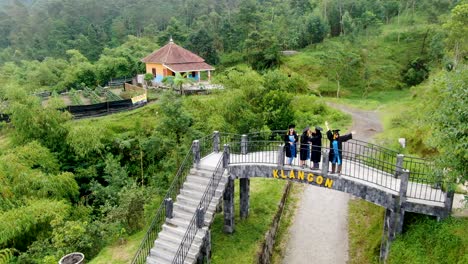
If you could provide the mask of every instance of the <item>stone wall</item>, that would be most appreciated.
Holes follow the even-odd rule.
[[[272,254],[276,236],[279,227],[279,223],[281,219],[285,204],[286,200],[289,195],[290,190],[293,182],[288,182],[284,190],[282,198],[279,204],[273,221],[270,227],[265,236],[265,238],[260,251],[258,252],[258,256],[257,263],[264,264],[270,263],[270,259]]]

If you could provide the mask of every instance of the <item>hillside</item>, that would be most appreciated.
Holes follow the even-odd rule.
[[[108,245],[123,242],[129,237],[133,244],[151,220],[192,141],[216,130],[231,133],[286,129],[291,122],[299,128],[328,122],[343,128],[349,126],[350,117],[326,106],[326,102],[333,100],[362,107],[386,111],[387,132],[381,136],[381,143],[394,148],[398,137],[407,137],[409,147],[403,153],[434,157],[449,183],[467,181],[467,147],[466,38],[467,1],[433,0],[427,1],[309,0],[152,1],[38,0],[34,1],[0,1],[0,33],[5,37],[0,40],[0,75],[2,79],[0,113],[11,114],[11,123],[0,123],[0,259],[12,263],[55,263],[67,252],[80,251],[92,258]],[[59,111],[53,102],[44,107],[33,93],[42,90],[60,92],[87,87],[94,89],[114,77],[133,76],[146,70],[140,59],[167,42],[170,36],[181,45],[199,54],[216,65],[215,81],[226,88],[205,96],[182,96],[169,92],[157,92],[157,102],[140,109],[101,118],[74,121],[67,112]],[[298,55],[286,57],[280,55],[280,50],[297,49]]]

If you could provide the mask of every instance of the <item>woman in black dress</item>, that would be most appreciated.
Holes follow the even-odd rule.
[[[321,131],[323,130],[322,128],[317,126],[315,129],[312,133],[311,142],[312,146],[311,157],[311,162],[313,163],[313,167],[310,168],[312,169],[319,169],[319,163],[321,159],[322,136]]]
[[[300,161],[299,165],[302,167],[304,167],[306,165],[306,161],[309,160],[310,156],[310,152],[311,136],[312,133],[308,125],[303,131],[300,141]]]

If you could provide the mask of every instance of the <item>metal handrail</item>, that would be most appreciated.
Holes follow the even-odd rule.
[[[203,210],[202,214],[205,215],[208,208],[214,196],[219,183],[224,171],[223,161],[225,153],[223,153],[210,180],[210,181],[205,190],[200,202],[197,207],[197,209],[194,214],[187,228],[187,230],[183,237],[178,249],[172,262],[174,264],[183,263],[186,257],[194,239],[198,230],[197,223],[196,225],[198,211],[199,207],[202,211]]]
[[[151,223],[131,263],[134,264],[141,264],[146,263],[146,259],[150,251],[153,246],[158,234],[161,230],[162,223],[166,220],[165,200],[169,198],[174,200],[180,190],[180,188],[185,181],[185,179],[189,171],[193,164],[193,144],[188,151],[172,182]]]
[[[398,152],[367,142],[356,140],[350,140],[343,143],[342,153],[343,159],[347,161],[342,166],[341,175],[347,176],[371,183],[391,191],[399,191],[400,184],[397,175],[397,170],[407,169],[410,174],[410,183],[407,190],[407,197],[412,198],[437,202],[443,202],[445,198],[444,193],[440,190],[443,186],[441,175],[434,175],[434,169],[433,162],[425,159],[409,156],[405,156],[402,166],[397,166],[397,156]],[[258,163],[275,164],[278,158],[277,147],[283,141],[276,141],[259,140],[255,141],[247,141],[246,145],[239,141],[230,143],[231,149],[230,164],[251,163]],[[327,149],[331,151],[328,144],[323,141],[321,146],[312,146],[323,150]],[[243,146],[247,146],[248,151],[248,155],[236,155],[241,154]],[[297,152],[299,156],[301,143],[297,142]],[[299,166],[299,158],[295,158],[294,166]],[[312,167],[310,159],[303,166]]]
[[[207,155],[212,152],[213,147],[213,143],[214,135],[212,134],[210,134],[199,139],[200,145],[200,156],[203,157]]]

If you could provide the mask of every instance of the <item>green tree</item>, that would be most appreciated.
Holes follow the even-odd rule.
[[[468,3],[463,3],[456,6],[452,9],[451,15],[449,21],[443,26],[447,31],[447,43],[449,51],[453,52],[454,65],[455,67],[462,61],[466,61],[467,54],[468,50],[468,41],[466,37],[468,34],[468,27],[466,26],[468,23]]]
[[[340,43],[330,43],[330,44],[326,51],[319,54],[321,61],[321,65],[324,72],[328,79],[332,81],[336,82],[337,88],[336,93],[336,97],[339,98],[343,81],[348,80],[351,76],[357,75],[355,71],[358,70],[361,62],[360,56],[351,51],[347,49]]]
[[[178,147],[184,139],[188,139],[190,135],[190,128],[192,124],[192,119],[190,115],[185,111],[182,105],[182,99],[172,92],[165,92],[161,99],[161,114],[162,114],[160,122],[158,126],[158,133],[163,135],[167,135]]]
[[[42,225],[46,225],[56,218],[61,218],[69,214],[70,206],[65,202],[46,199],[36,199],[34,200],[27,200],[24,206],[5,211],[0,214],[0,246],[4,247],[8,247],[8,245],[15,246],[15,242],[19,244],[26,242],[26,238],[31,236],[36,228],[40,228]]]
[[[179,21],[174,17],[172,17],[167,28],[158,35],[158,43],[161,47],[162,46],[166,45],[170,40],[171,38],[176,44],[180,45],[184,45],[187,39],[187,28]]]
[[[263,98],[263,102],[262,106],[265,123],[269,129],[274,130],[281,130],[287,127],[294,119],[294,112],[291,107],[292,95],[286,92],[280,91],[276,91],[272,90],[266,94]]]
[[[193,83],[193,80],[187,77],[187,73],[186,73],[183,75],[178,72],[176,72],[175,76],[168,76],[163,78],[162,82],[167,85],[171,86],[173,89],[177,89],[179,90],[181,95],[185,94],[184,93],[184,85],[187,84]]]
[[[78,50],[68,50],[66,55],[69,55],[69,65],[65,71],[64,71],[62,80],[57,85],[59,89],[67,89],[76,88],[83,83],[87,86],[94,86],[97,84],[97,80],[94,66],[90,63],[86,57],[81,54]]]
[[[212,64],[216,64],[220,61],[216,50],[214,46],[214,40],[212,36],[208,32],[205,28],[201,28],[197,31],[195,31],[189,35],[188,40],[188,44],[187,48],[198,55],[205,59],[208,63]]]
[[[437,148],[440,154],[437,160],[438,167],[446,174],[447,181],[454,183],[459,183],[463,184],[468,181],[468,146],[468,91],[466,88],[468,84],[468,76],[467,72],[468,68],[466,65],[460,65],[458,69],[446,74],[445,80],[436,84],[443,85],[441,92],[441,100],[437,100],[432,113],[428,116],[428,121],[431,125],[434,133],[430,140],[431,145]]]
[[[266,32],[262,33],[256,31],[252,31],[249,35],[245,42],[245,52],[247,60],[254,70],[263,70],[278,67],[281,61],[280,58],[279,46],[276,38],[271,34]]]
[[[66,142],[69,146],[75,153],[77,157],[82,158],[91,159],[91,155],[95,154],[99,155],[103,154],[106,141],[109,135],[105,132],[107,132],[104,127],[91,126],[87,124],[83,125],[73,124],[68,129],[69,133],[68,133],[66,138]]]
[[[406,71],[404,72],[403,79],[405,83],[411,86],[417,85],[418,84],[422,82],[429,77],[429,70],[424,60],[420,58],[416,58],[415,60],[411,61],[411,62],[407,67]]]
[[[308,26],[309,26],[309,31],[311,34],[311,42],[312,44],[321,43],[324,39],[326,36],[328,32],[325,22],[319,17],[319,16],[315,15],[310,19]]]
[[[37,97],[21,95],[22,98],[11,100],[11,104],[8,110],[12,113],[11,121],[15,128],[14,137],[18,143],[27,142],[36,140],[53,151],[62,151],[65,145],[64,139],[68,133],[65,123],[66,121],[71,119],[71,115],[67,112],[63,112],[57,109],[52,105],[42,107]]]

